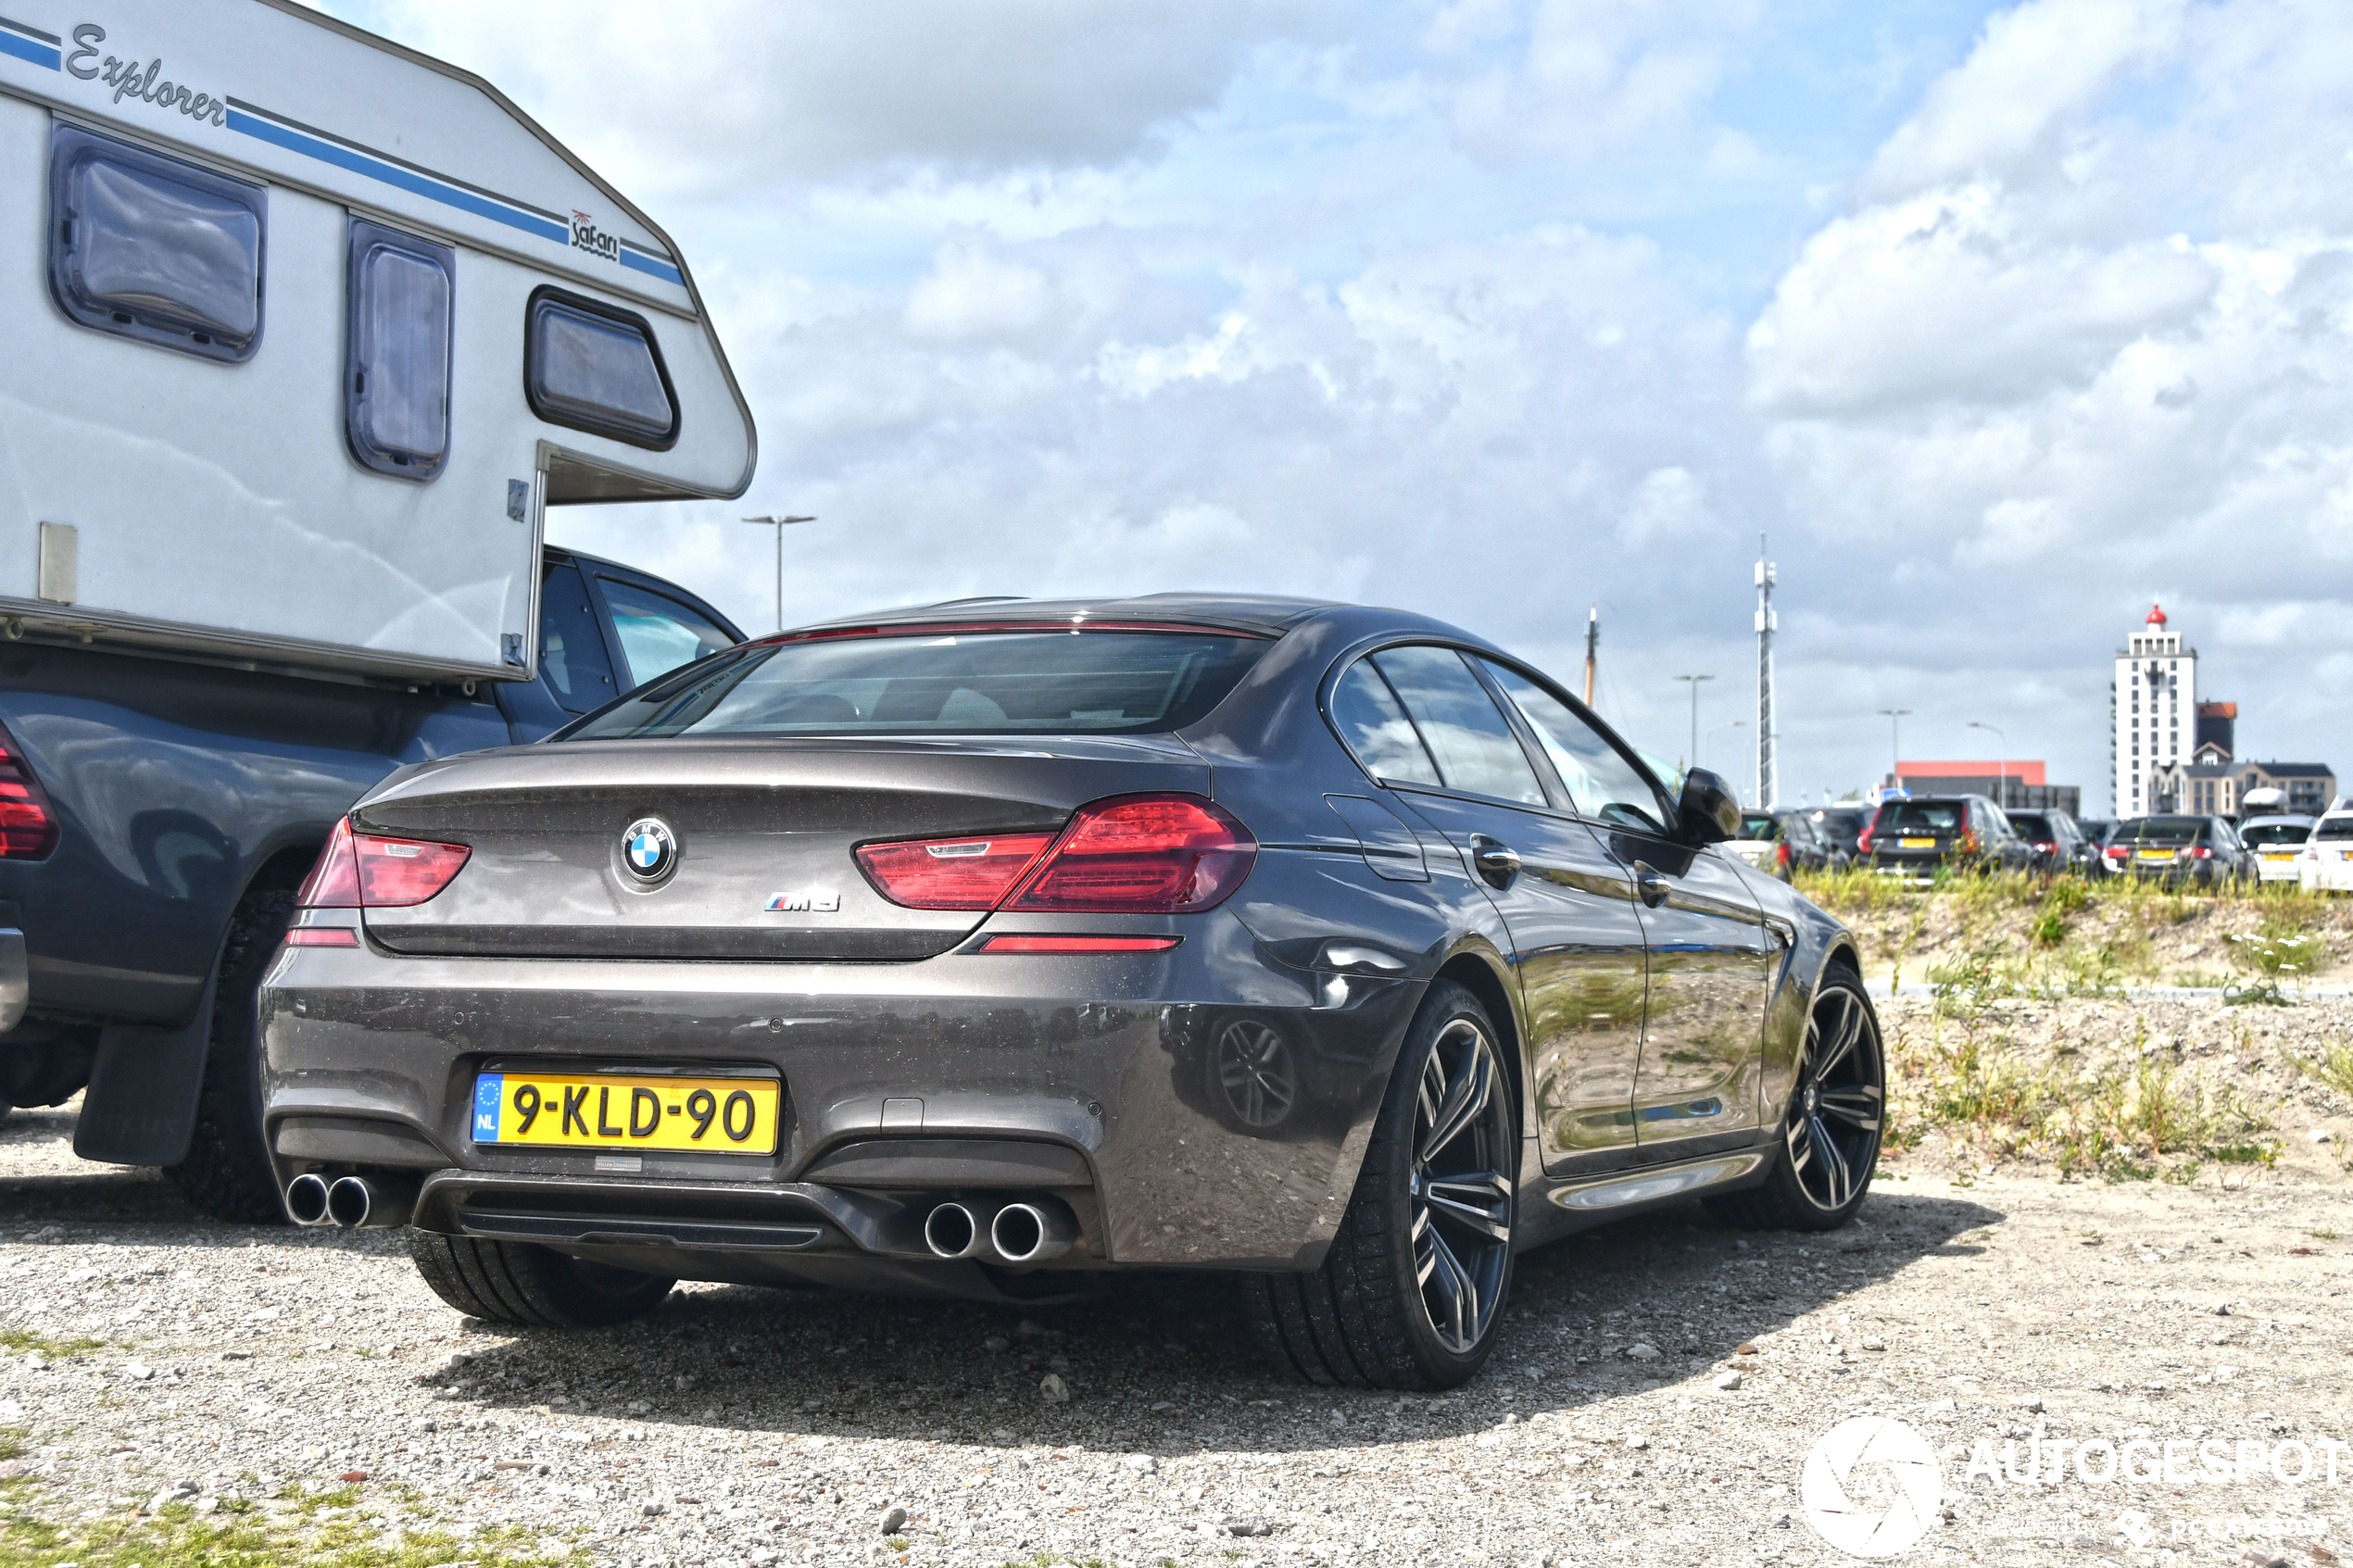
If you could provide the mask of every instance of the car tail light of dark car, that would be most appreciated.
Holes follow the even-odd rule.
[[[0,729],[0,859],[31,860],[44,859],[55,848],[58,835],[57,826],[40,786],[22,759],[20,751],[4,729]]]
[[[1237,819],[1202,797],[1171,795],[1116,797],[1084,806],[1059,835],[1015,834],[907,841],[862,847],[855,856],[875,888],[891,901],[911,908],[1077,913],[1182,913],[1213,909],[1240,885],[1254,863],[1257,842]]]
[[[855,852],[857,860],[877,891],[889,900],[904,907],[928,909],[981,911],[994,909],[1034,865],[1055,836],[1050,833],[1029,833],[909,841],[864,846]]]
[[[340,821],[296,898],[300,908],[397,908],[422,904],[439,893],[461,870],[472,851],[464,846],[354,834],[347,819]]]

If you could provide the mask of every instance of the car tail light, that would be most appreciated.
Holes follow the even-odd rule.
[[[1174,935],[1151,936],[1026,935],[1003,935],[988,937],[978,951],[988,954],[1014,953],[1028,954],[1114,953],[1169,950],[1179,945],[1181,938]]]
[[[56,847],[59,834],[44,796],[10,736],[0,729],[0,859],[31,860],[45,858]]]
[[[1779,866],[1785,868],[1791,864],[1792,856],[1790,846],[1785,842],[1776,846],[1776,861]]]
[[[297,927],[288,930],[284,938],[285,945],[291,947],[320,947],[357,948],[359,945],[358,933],[347,927]]]
[[[438,894],[459,872],[471,854],[470,847],[355,834],[346,819],[340,821],[296,898],[302,908],[389,908],[420,905]]]
[[[1172,913],[1214,908],[1240,884],[1254,862],[1257,843],[1235,818],[1203,797],[1183,795],[1114,797],[1081,808],[1060,834],[1024,834],[906,841],[865,846],[856,851],[857,861],[877,891],[896,904],[922,909],[984,910],[997,909],[1083,913]]]
[[[893,903],[914,909],[983,911],[994,909],[1032,867],[1056,835],[1048,832],[992,835],[970,835],[865,846],[854,853],[859,864],[877,891]]]
[[[2201,846],[2191,848],[2189,852],[2193,857],[2203,859],[2212,858],[2213,851],[2210,847]]]
[[[1874,845],[1874,827],[1869,825],[1863,829],[1858,836],[1857,845],[1858,852],[1866,854],[1872,852]]]
[[[2129,847],[2122,845],[2112,845],[2106,847],[2104,852],[2108,857],[2119,859],[2125,858],[2129,853]]]
[[[1974,854],[1980,851],[1980,842],[1974,832],[1965,831],[1957,839],[1957,847],[1963,854]]]
[[[2037,852],[2048,853],[2055,852],[2057,847],[2055,842],[2037,841],[2033,844],[2033,847]]]
[[[1216,906],[1243,883],[1254,863],[1257,842],[1239,821],[1209,800],[1195,795],[1121,797],[1083,807],[1039,866],[1004,907],[1009,909],[1081,913],[1165,913],[1199,911]]]

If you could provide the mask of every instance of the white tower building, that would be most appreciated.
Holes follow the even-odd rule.
[[[2111,755],[2112,810],[2120,818],[2142,815],[2156,809],[2150,776],[2158,767],[2184,761],[2195,748],[2197,654],[2171,631],[2161,606],[2153,605],[2141,632],[2133,634],[2115,660],[2111,692]]]

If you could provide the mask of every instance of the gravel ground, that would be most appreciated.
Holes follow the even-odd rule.
[[[1086,1305],[1030,1311],[713,1286],[686,1286],[649,1322],[571,1336],[487,1330],[456,1317],[422,1287],[397,1236],[238,1229],[195,1217],[154,1173],[76,1162],[69,1109],[0,1122],[0,1429],[20,1454],[0,1464],[0,1565],[209,1562],[241,1540],[263,1562],[647,1564],[927,1563],[1801,1564],[1847,1562],[1809,1524],[1800,1473],[1816,1440],[1849,1416],[1897,1417],[1938,1454],[1942,1507],[1903,1562],[2332,1562],[2353,1548],[2353,1454],[2344,1449],[2353,1308],[2353,1189],[2330,1160],[2193,1184],[2061,1184],[2031,1170],[1975,1175],[1915,1156],[1888,1170],[1859,1226],[1830,1237],[1732,1235],[1690,1208],[1617,1224],[1524,1258],[1502,1350],[1470,1388],[1441,1398],[1308,1389],[1267,1375],[1239,1353],[1222,1286],[1164,1277]],[[2172,1483],[2023,1478],[2051,1443],[2185,1442]],[[2197,1442],[2307,1443],[2314,1480],[2198,1481]],[[2020,1481],[1984,1474],[2007,1449]]]

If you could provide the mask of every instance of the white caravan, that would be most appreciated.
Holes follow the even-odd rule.
[[[0,25],[0,284],[12,340],[0,363],[0,630],[14,639],[29,630],[303,669],[461,682],[531,678],[536,659],[542,508],[569,502],[735,496],[747,488],[756,458],[753,425],[684,260],[655,224],[484,81],[283,0],[9,0]]]

